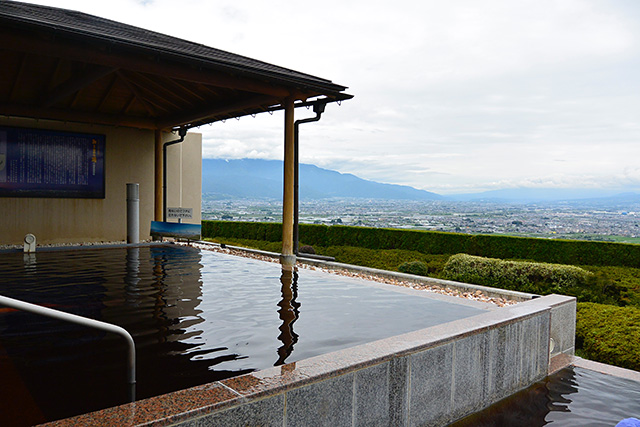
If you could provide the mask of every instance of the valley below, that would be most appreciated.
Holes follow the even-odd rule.
[[[347,198],[301,200],[299,219],[300,223],[410,229],[477,234],[493,234],[517,236],[640,243],[640,200],[612,201],[605,203],[600,200],[586,200],[536,203],[468,202],[435,200],[425,201]],[[202,220],[217,220],[267,222],[282,222],[282,202],[274,199],[225,199],[209,198],[204,194],[202,204]]]

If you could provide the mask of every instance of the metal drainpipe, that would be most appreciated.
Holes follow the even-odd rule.
[[[316,114],[316,117],[298,120],[294,122],[294,214],[293,237],[293,253],[298,256],[299,240],[299,159],[299,125],[305,123],[319,121],[324,110],[327,102],[319,101],[313,105],[313,110]]]
[[[167,200],[167,146],[183,142],[187,132],[187,128],[180,128],[178,131],[180,138],[177,140],[167,142],[163,144],[163,213],[162,217],[164,222],[166,222]]]

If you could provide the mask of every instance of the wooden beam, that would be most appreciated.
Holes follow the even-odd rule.
[[[193,101],[188,99],[181,94],[175,92],[169,89],[166,84],[161,84],[141,73],[135,72],[128,72],[127,75],[131,81],[132,81],[137,85],[151,92],[164,94],[163,98],[166,102],[171,103],[174,107],[179,108],[183,107],[167,99],[167,95],[179,100],[183,103],[188,105],[192,105]]]
[[[47,85],[47,91],[49,91],[53,90],[59,71],[60,73],[62,62],[63,62],[61,58],[57,58],[55,64],[54,69],[50,76],[49,81]]]
[[[201,83],[193,83],[196,84],[199,90],[207,93],[210,95],[215,97],[220,96],[220,92],[213,89]]]
[[[14,101],[17,94],[17,90],[20,86],[20,80],[22,76],[25,66],[27,59],[28,54],[24,53],[21,58],[18,70],[13,81],[10,95],[9,99]]]
[[[127,114],[127,113],[133,104],[136,100],[136,98],[135,94],[132,93],[129,100],[125,106],[120,112],[122,114]]]
[[[3,49],[24,52],[53,57],[61,57],[69,60],[100,65],[107,67],[121,68],[154,75],[158,75],[191,82],[269,95],[283,98],[290,95],[289,90],[283,86],[277,86],[255,79],[232,75],[227,71],[196,68],[183,64],[178,64],[167,61],[158,62],[156,55],[151,58],[140,53],[115,52],[96,46],[38,37],[30,34],[20,34],[6,30],[0,30],[0,45]],[[218,65],[220,69],[225,65]]]
[[[114,87],[117,80],[118,80],[118,77],[115,73],[112,77],[111,81],[108,86],[107,89],[101,98],[95,110],[96,111],[100,111],[111,93]]]
[[[45,119],[83,123],[90,123],[106,125],[130,127],[154,130],[158,128],[154,120],[147,118],[108,114],[78,110],[47,108],[36,106],[27,106],[18,104],[0,103],[0,115]]]
[[[188,88],[186,84],[180,83],[174,79],[170,79],[166,78],[166,83],[167,83],[176,87],[177,87],[178,91],[184,92],[188,94],[193,97],[197,98],[202,102],[206,101],[206,98],[196,91],[189,88]]]
[[[118,76],[132,93],[133,93],[135,97],[143,106],[152,117],[158,115],[156,110],[145,98],[144,94],[142,94],[138,88],[131,82],[128,79],[121,71],[116,71]]]
[[[293,251],[294,188],[294,98],[287,98],[284,103],[285,111],[284,134],[284,147],[283,206],[282,229],[282,246],[281,261],[284,267],[292,267],[291,261],[295,265],[295,255]]]
[[[281,100],[268,96],[255,96],[250,98],[232,103],[196,109],[180,115],[169,115],[158,119],[158,129],[169,129],[174,127],[188,124],[214,117],[230,113],[252,107],[257,107],[266,104],[279,104]]]
[[[40,105],[44,107],[51,107],[61,100],[73,94],[77,93],[94,82],[116,71],[116,68],[106,67],[91,67],[91,69],[82,71],[77,73],[42,97]]]

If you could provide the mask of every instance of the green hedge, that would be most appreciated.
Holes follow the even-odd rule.
[[[314,246],[349,246],[373,249],[400,249],[416,251],[427,254],[451,254],[462,253],[493,258],[512,259],[523,259],[541,262],[579,265],[640,267],[640,245],[617,243],[545,239],[487,235],[475,235],[414,230],[407,230],[325,225],[301,224],[299,228],[301,241]],[[233,222],[228,221],[202,221],[202,237],[225,237],[272,241],[281,241],[282,227],[279,223]]]
[[[345,246],[336,246],[322,247],[316,246],[315,249],[320,254],[335,257],[337,262],[362,266],[391,271],[399,271],[398,267],[406,261],[419,261],[425,264],[429,273],[438,276],[434,273],[441,271],[448,257],[447,255],[426,255],[416,251],[412,251],[397,249],[393,249],[377,250],[364,248]]]
[[[566,265],[528,262],[508,261],[492,258],[487,258],[462,254],[458,254],[450,257],[444,267],[443,275],[446,279],[493,287],[541,294],[560,293],[566,294],[568,290],[575,288],[586,287],[594,274],[578,267]]]
[[[607,305],[591,303],[578,303],[577,308],[576,335],[576,348],[587,358],[601,362],[635,370],[640,370],[640,315],[640,309],[635,307],[618,307]]]
[[[429,272],[429,268],[424,262],[418,261],[407,261],[398,266],[398,271],[409,274],[424,276],[428,276]]]
[[[258,240],[274,242],[281,241],[282,237],[282,225],[279,223],[240,222],[222,221],[202,221],[202,228],[201,233],[203,238],[224,237],[240,239]]]

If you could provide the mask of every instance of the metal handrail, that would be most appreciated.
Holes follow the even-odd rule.
[[[135,344],[131,335],[123,328],[119,326],[104,322],[65,312],[38,305],[25,302],[4,296],[0,296],[0,304],[15,309],[25,311],[68,322],[117,334],[125,338],[128,345],[128,356],[127,365],[128,371],[129,397],[131,401],[135,401],[135,392],[136,376],[135,367],[136,363]]]

